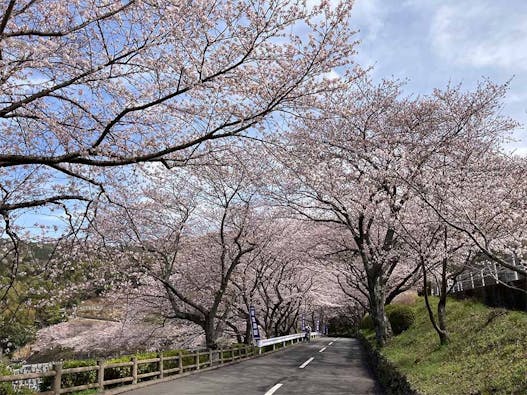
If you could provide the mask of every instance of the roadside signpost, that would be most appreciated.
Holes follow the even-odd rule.
[[[250,321],[251,321],[252,335],[254,342],[256,342],[260,340],[260,335],[258,325],[256,319],[255,310],[254,306],[251,305],[249,309]]]

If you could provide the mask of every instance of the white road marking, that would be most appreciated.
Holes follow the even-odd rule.
[[[325,351],[327,347],[323,347],[323,348],[319,350],[319,354],[320,353]]]
[[[330,347],[334,342],[333,341],[328,344]]]
[[[312,357],[310,358],[299,367],[301,369],[305,368],[314,358],[315,357]]]
[[[282,383],[278,383],[268,390],[264,395],[271,395],[275,393],[283,384]]]

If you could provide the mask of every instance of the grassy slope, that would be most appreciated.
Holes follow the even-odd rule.
[[[416,321],[412,327],[393,339],[382,351],[408,378],[413,387],[424,394],[471,394],[504,393],[527,394],[527,313],[490,308],[481,304],[469,301],[462,302],[451,299],[447,301],[447,324],[451,340],[450,344],[440,348],[438,338],[431,325],[421,297],[412,308],[416,315]],[[365,332],[368,338],[373,339],[372,332]],[[432,298],[433,306],[437,305],[437,299]]]

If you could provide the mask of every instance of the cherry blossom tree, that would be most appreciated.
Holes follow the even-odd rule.
[[[235,292],[238,302],[235,316],[227,322],[240,340],[244,338],[247,343],[251,336],[251,330],[248,311],[251,304],[256,310],[256,320],[266,337],[286,335],[299,330],[300,316],[316,316],[313,320],[313,327],[316,319],[324,319],[326,310],[335,306],[335,300],[339,299],[338,290],[330,275],[321,263],[317,253],[318,243],[313,243],[320,235],[312,224],[290,219],[290,213],[280,207],[267,206],[266,211],[271,214],[265,225],[266,236],[258,246],[254,255],[244,263],[233,279],[233,284],[236,288]],[[245,329],[245,336],[241,335]]]
[[[468,93],[462,91],[460,86],[447,88],[443,93],[435,92],[437,113],[441,116],[441,126],[446,130],[451,130],[451,136],[445,135],[446,144],[437,144],[429,153],[426,166],[419,170],[419,175],[411,179],[403,175],[419,200],[406,218],[399,218],[404,229],[401,233],[406,245],[416,254],[420,262],[425,286],[425,300],[431,321],[442,345],[449,341],[446,326],[446,297],[457,277],[462,271],[481,269],[481,262],[485,256],[510,269],[520,272],[524,269],[519,265],[513,265],[504,256],[511,255],[520,256],[524,238],[522,218],[526,208],[521,197],[525,189],[522,173],[526,170],[521,159],[508,157],[503,151],[502,144],[516,123],[500,115],[500,102],[508,88],[487,81],[480,84],[475,91]],[[427,282],[432,275],[438,287],[437,321],[434,316],[427,295]]]
[[[423,201],[416,201],[409,215],[400,217],[401,227],[401,237],[407,247],[408,255],[402,259],[414,261],[422,282],[422,287],[426,306],[431,323],[438,335],[440,344],[445,344],[449,342],[448,331],[446,325],[447,297],[456,282],[456,278],[462,273],[472,267],[478,256],[475,245],[461,233],[449,228]],[[429,296],[433,289],[439,299],[437,305],[437,319],[434,314]]]
[[[105,168],[145,162],[158,162],[169,168],[184,164],[209,148],[206,142],[251,131],[273,113],[284,113],[307,104],[314,93],[332,89],[332,82],[321,77],[336,67],[348,64],[353,45],[350,41],[352,32],[346,21],[351,7],[343,2],[335,8],[324,2],[308,9],[301,1],[224,1],[220,2],[124,1],[105,3],[89,0],[66,2],[5,0],[2,5],[0,27],[2,75],[0,161],[2,196],[0,212],[4,214],[17,209],[91,198],[104,190]]]
[[[527,186],[524,176],[527,170],[526,159],[507,155],[499,151],[499,145],[484,145],[482,141],[473,143],[467,150],[466,156],[455,163],[448,163],[443,170],[449,177],[442,182],[424,187],[429,175],[417,184],[413,184],[423,200],[445,224],[455,232],[461,232],[477,249],[486,259],[502,267],[526,276],[527,270],[523,261],[525,254],[525,236],[527,206],[525,202]]]
[[[298,321],[301,311],[309,300],[313,286],[313,279],[314,273],[301,262],[302,256],[280,255],[276,254],[267,269],[258,285],[257,290],[260,301],[259,318],[263,329],[267,337],[283,336],[297,331]]]
[[[100,235],[99,242],[105,242],[109,254],[119,253],[114,259],[120,262],[121,270],[140,284],[145,295],[154,301],[154,307],[162,312],[166,318],[187,320],[203,327],[208,347],[215,347],[234,306],[232,281],[238,269],[255,251],[260,243],[263,224],[255,188],[252,183],[250,169],[240,159],[233,146],[228,149],[208,158],[206,164],[169,174],[158,168],[148,169],[143,179],[143,187],[133,196],[131,190],[124,191],[123,200],[108,207],[106,214],[101,210],[95,231]]]
[[[158,163],[167,168],[182,166],[210,151],[218,139],[243,135],[255,135],[297,108],[307,106],[317,92],[334,89],[335,84],[323,76],[334,68],[348,64],[353,50],[352,31],[347,22],[351,6],[345,2],[335,7],[325,2],[310,8],[301,1],[154,1],[131,0],[105,3],[95,0],[56,1],[42,0],[6,0],[0,3],[0,128],[0,234],[11,242],[5,266],[11,268],[8,289],[12,287],[21,257],[18,244],[28,226],[20,217],[51,210],[66,223],[65,235],[74,233],[89,222],[97,210],[94,202],[104,195],[109,198],[111,186],[127,182],[129,167],[139,163]],[[45,229],[47,236],[57,236],[53,226]]]
[[[414,185],[423,181],[423,173],[431,177],[420,185],[424,188],[435,186],[433,173],[444,156],[449,152],[453,162],[467,153],[467,139],[474,143],[498,139],[514,125],[511,121],[500,117],[496,112],[496,104],[506,88],[489,83],[482,85],[473,92],[463,93],[459,87],[448,87],[443,91],[436,90],[428,97],[411,99],[401,97],[398,84],[387,80],[375,87],[367,78],[354,79],[348,92],[327,97],[324,111],[310,113],[293,126],[294,130],[290,135],[283,159],[291,174],[288,185],[282,185],[283,200],[302,217],[318,222],[331,224],[349,240],[346,251],[351,258],[361,262],[364,270],[369,311],[375,324],[377,342],[382,345],[390,335],[390,327],[384,312],[388,282],[399,265],[407,247],[401,237],[402,232],[400,218],[412,214],[412,202],[422,199]]]
[[[398,125],[394,122],[404,106],[396,100],[399,94],[397,85],[387,82],[378,88],[361,82],[360,89],[347,95],[328,97],[328,109],[319,116],[315,114],[291,134],[289,144],[292,148],[288,151],[286,160],[295,177],[289,188],[285,190],[288,205],[302,216],[316,222],[334,224],[337,232],[345,233],[349,240],[347,252],[351,255],[361,259],[367,280],[369,311],[375,323],[378,344],[383,344],[392,332],[384,312],[386,282],[400,260],[395,252],[398,240],[394,221],[407,199],[405,187],[393,182],[392,168],[401,164],[400,151],[394,148],[401,144]]]

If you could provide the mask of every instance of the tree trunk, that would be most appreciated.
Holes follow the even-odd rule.
[[[445,257],[442,262],[441,282],[440,289],[439,301],[438,306],[438,325],[441,332],[439,336],[441,345],[449,343],[448,333],[446,327],[446,314],[447,292],[447,260]],[[446,234],[445,237],[446,240]]]
[[[214,320],[212,319],[206,319],[203,328],[205,333],[206,347],[209,349],[217,349],[218,347],[217,343],[218,335],[218,334],[214,325]]]
[[[385,314],[385,287],[380,277],[377,276],[371,279],[369,288],[370,304],[370,312],[374,325],[377,343],[381,348],[385,345],[387,340],[392,337],[392,331],[391,326]]]
[[[249,345],[251,344],[252,336],[252,329],[250,317],[249,316],[246,320],[245,338],[244,341],[245,344]]]
[[[441,294],[438,306],[438,325],[440,330],[439,332],[440,344],[443,345],[449,343],[449,338],[448,333],[446,329],[446,295]]]
[[[438,304],[438,317],[439,325],[436,321],[431,307],[428,295],[428,290],[426,289],[427,283],[427,271],[424,260],[421,256],[421,264],[423,275],[423,282],[425,289],[424,293],[425,303],[428,313],[431,322],[434,329],[438,335],[441,345],[445,345],[449,342],[449,338],[446,329],[446,272],[442,274],[442,280],[440,296],[440,300]],[[447,265],[444,262],[443,265]]]
[[[239,330],[235,330],[236,339],[238,344],[240,344],[244,343],[242,335],[240,331]]]

